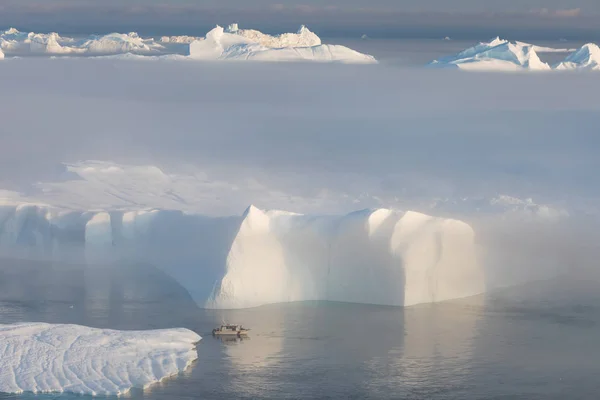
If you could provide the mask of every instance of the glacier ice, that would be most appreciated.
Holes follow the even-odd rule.
[[[536,46],[520,42],[509,42],[498,37],[487,43],[480,43],[453,56],[446,57],[433,61],[428,65],[431,67],[451,67],[469,70],[488,70],[511,71],[517,71],[525,69],[530,70],[549,70],[550,66],[539,59],[536,50]],[[549,50],[546,48],[538,48],[542,50]]]
[[[439,301],[478,294],[484,291],[484,277],[476,258],[473,230],[466,223],[451,219],[437,218],[414,212],[402,212],[383,209],[362,211],[346,215],[314,216],[278,211],[263,211],[251,205],[243,216],[211,217],[166,210],[113,211],[82,212],[58,210],[41,205],[21,205],[13,207],[4,206],[0,215],[0,248],[3,255],[24,255],[55,259],[72,259],[77,249],[87,263],[94,264],[129,259],[153,263],[184,286],[199,305],[211,308],[246,308],[272,303],[308,300],[328,300],[400,306]]]
[[[279,36],[270,36],[255,30],[241,30],[234,24],[226,30],[219,26],[208,32],[203,40],[194,41],[190,45],[190,57],[195,59],[208,60],[242,60],[265,61],[313,61],[351,63],[376,63],[374,57],[360,53],[343,46],[321,44],[320,38],[305,27],[301,27],[297,34],[286,33]]]
[[[20,323],[0,326],[0,393],[45,392],[67,392],[94,395],[118,395],[126,393],[132,388],[143,388],[186,369],[197,357],[195,345],[202,337],[187,329],[170,329],[139,331],[122,331],[98,329],[75,325],[36,323]]]
[[[555,69],[560,70],[600,70],[600,47],[592,42],[584,45],[556,66]]]

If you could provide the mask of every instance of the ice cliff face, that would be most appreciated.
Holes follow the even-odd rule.
[[[473,230],[465,223],[454,220],[435,218],[420,213],[385,210],[363,211],[343,216],[310,216],[278,211],[264,211],[251,206],[242,217],[211,218],[171,211],[151,210],[120,212],[65,212],[38,205],[0,207],[0,254],[5,255],[83,261],[93,264],[125,259],[151,262],[172,276],[189,291],[199,305],[211,308],[243,308],[272,303],[308,300],[327,300],[402,306],[469,296],[484,292],[483,275],[476,259]]]
[[[462,222],[435,218],[414,212],[400,213],[388,210],[363,211],[340,217],[311,217],[274,211],[265,212],[251,206],[246,213],[227,257],[224,276],[207,303],[207,307],[228,308],[250,307],[268,303],[308,300],[326,300],[400,306],[439,301],[483,293],[483,278],[476,261],[472,229]]]
[[[309,61],[355,63],[376,63],[375,59],[371,56],[360,53],[343,46],[321,44],[320,38],[303,26],[297,34],[288,33],[277,36],[270,36],[254,30],[240,30],[236,25],[232,25],[226,30],[219,26],[210,31],[203,40],[194,41],[190,45],[190,57],[195,59],[208,60],[242,60],[265,61]]]

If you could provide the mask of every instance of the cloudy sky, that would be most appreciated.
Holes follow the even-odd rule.
[[[600,1],[595,0],[329,0],[73,0],[0,0],[0,26],[14,25],[29,29],[81,32],[131,29],[149,33],[181,33],[200,34],[213,25],[238,21],[244,26],[258,25],[265,30],[289,29],[304,23],[323,35],[340,36],[368,33],[372,36],[405,37],[437,37],[441,34],[470,39],[495,35],[556,39],[560,37],[594,39],[600,36]]]

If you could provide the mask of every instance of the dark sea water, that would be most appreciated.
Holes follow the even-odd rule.
[[[483,296],[437,304],[400,308],[324,302],[307,302],[266,306],[247,310],[221,311],[199,309],[181,288],[157,270],[142,265],[86,268],[4,260],[0,265],[0,323],[31,321],[81,324],[96,327],[123,329],[145,329],[186,326],[204,336],[198,347],[198,359],[187,371],[144,390],[134,390],[124,398],[148,399],[598,399],[600,395],[600,293],[596,284],[584,279],[566,281],[562,279],[535,283]],[[248,339],[225,341],[212,337],[209,332],[223,320],[245,324],[253,329]],[[0,399],[84,399],[89,397],[65,394],[25,395],[0,395]]]

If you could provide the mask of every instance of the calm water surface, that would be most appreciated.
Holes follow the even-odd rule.
[[[248,310],[216,311],[199,309],[179,286],[153,268],[144,266],[82,268],[23,263],[16,268],[5,261],[0,271],[0,323],[31,321],[78,324],[115,329],[145,329],[186,326],[204,336],[198,347],[199,358],[187,371],[143,391],[134,389],[126,398],[143,399],[459,399],[596,399],[600,390],[600,296],[595,285],[579,282],[578,290],[566,289],[564,281],[543,282],[484,296],[434,305],[399,308],[323,302],[309,302],[266,306]],[[253,328],[247,340],[222,341],[211,336],[209,331],[223,320],[242,323]],[[0,395],[0,399],[52,399],[87,398],[67,394],[53,395]]]

